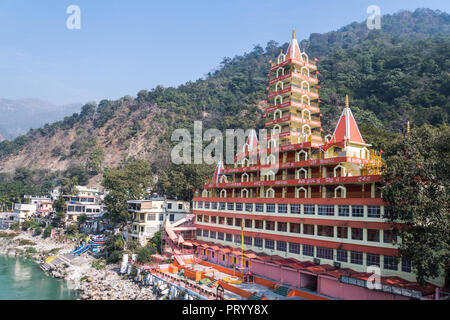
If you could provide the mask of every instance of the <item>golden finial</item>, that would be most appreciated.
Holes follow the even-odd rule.
[[[295,29],[293,29],[292,36],[293,39],[295,39]]]
[[[410,121],[407,121],[407,126],[406,131],[408,136],[410,133]]]
[[[349,108],[349,99],[348,94],[346,95],[345,106],[347,108]]]

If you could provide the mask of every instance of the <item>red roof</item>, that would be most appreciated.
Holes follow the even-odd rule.
[[[297,41],[293,36],[293,38],[290,43],[288,49],[286,53],[286,59],[290,59],[303,60],[301,56],[301,54],[299,46]]]
[[[346,107],[343,111],[340,117],[337,125],[335,129],[332,137],[330,140],[331,143],[346,141],[361,143],[365,144],[356,122],[350,108]]]
[[[253,128],[250,132],[250,136],[249,134],[246,144],[247,145],[249,145],[246,148],[247,151],[250,152],[256,149],[258,145],[258,139],[256,133],[256,132]]]

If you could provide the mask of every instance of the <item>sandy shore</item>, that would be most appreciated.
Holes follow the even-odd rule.
[[[46,273],[50,276],[65,279],[70,289],[79,291],[79,299],[84,300],[153,300],[154,298],[150,288],[144,287],[133,281],[124,278],[118,273],[119,269],[119,265],[106,265],[106,269],[98,270],[92,267],[92,262],[96,260],[89,252],[72,260],[70,266],[62,266]],[[50,256],[61,255],[69,253],[73,250],[76,244],[71,242],[65,244],[48,238],[44,239],[40,236],[33,236],[31,232],[14,232],[10,230],[1,230],[2,234],[8,236],[0,237],[0,254],[4,254],[13,257],[20,256],[24,256],[33,260],[40,264],[44,263],[46,258]]]

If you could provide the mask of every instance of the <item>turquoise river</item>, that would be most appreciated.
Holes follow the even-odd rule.
[[[36,263],[22,258],[12,258],[4,255],[0,255],[0,300],[73,300],[77,298],[77,292],[69,289],[65,281],[45,276],[43,272]]]

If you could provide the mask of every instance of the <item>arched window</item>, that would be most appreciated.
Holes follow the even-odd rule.
[[[344,166],[340,165],[336,166],[333,170],[334,174],[334,177],[345,177],[346,175],[346,170]]]
[[[226,198],[227,196],[227,191],[224,189],[223,188],[220,192],[220,198]]]
[[[278,57],[278,64],[281,63],[285,61],[285,54],[281,53],[280,54]]]
[[[295,190],[295,198],[307,198],[307,189],[303,187],[297,187]]]
[[[244,158],[242,163],[242,167],[247,167],[251,164],[250,163],[248,158]]]
[[[271,148],[276,148],[277,144],[277,140],[273,138],[269,140],[268,142],[268,146],[269,150]]]
[[[305,95],[302,95],[301,100],[301,102],[302,104],[306,104],[304,99],[308,100],[307,101],[307,105],[310,105],[311,104],[311,100],[309,96]]]
[[[302,60],[306,62],[307,64],[309,60],[309,59],[308,55],[304,52],[302,52],[301,55]]]
[[[266,159],[266,164],[269,165],[275,165],[277,163],[276,158],[274,154],[270,154]]]
[[[208,189],[207,191],[206,189],[202,191],[202,197],[208,197]]]
[[[301,70],[301,74],[307,75],[309,78],[310,74],[309,68],[305,67],[302,67]]]
[[[245,173],[241,175],[241,182],[249,182],[249,175],[246,173]]]
[[[311,127],[308,125],[306,124],[302,126],[302,133],[309,135],[311,135]]]
[[[339,186],[335,188],[334,193],[334,197],[337,198],[346,198],[346,188],[342,186]]]
[[[228,180],[226,175],[222,175],[219,180],[220,183],[228,183]]]
[[[302,118],[305,119],[305,115],[307,112],[307,117],[310,121],[311,119],[311,112],[307,109],[303,109],[302,112]]]
[[[305,168],[301,168],[296,170],[296,179],[307,179],[308,175],[308,173],[306,169]]]
[[[248,198],[249,196],[249,191],[246,189],[242,189],[241,192],[241,197],[244,198]]]
[[[284,86],[284,83],[282,81],[278,81],[280,82],[277,82],[275,87],[275,91],[278,91],[283,90]]]
[[[274,114],[274,120],[279,119],[282,117],[282,111],[279,109],[275,111]]]
[[[302,81],[301,85],[301,89],[305,90],[310,91],[310,86],[309,82],[305,81]]]
[[[261,171],[261,181],[271,181],[275,180],[275,176],[274,172],[269,170],[270,171],[263,170],[265,171]]]
[[[281,67],[277,69],[277,78],[284,75],[285,73],[285,71],[283,67]]]
[[[275,196],[275,192],[273,188],[270,188],[266,190],[266,194],[265,197],[268,198],[274,198]]]
[[[295,161],[304,161],[308,160],[308,154],[305,150],[301,150],[297,152],[296,151],[295,157]]]
[[[280,134],[282,129],[280,125],[278,124],[274,125],[274,126],[272,130],[272,136],[275,136]]]
[[[275,97],[274,101],[274,105],[278,105],[283,103],[283,97],[280,95],[279,95]]]

